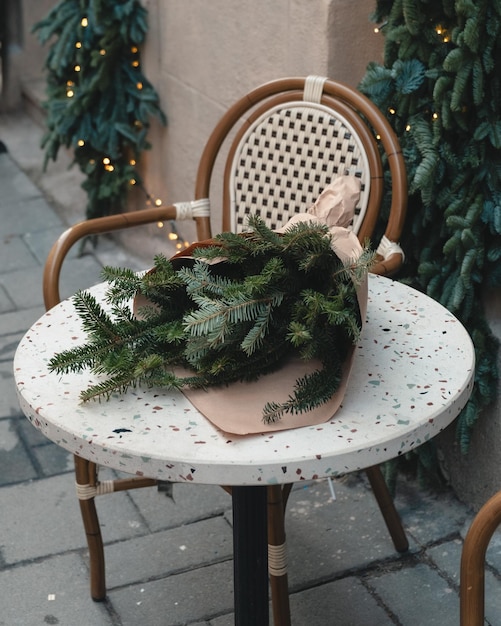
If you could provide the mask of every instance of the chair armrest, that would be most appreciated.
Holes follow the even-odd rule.
[[[159,207],[87,220],[76,224],[68,228],[58,239],[51,248],[44,267],[43,280],[43,294],[46,311],[60,302],[59,283],[61,268],[67,254],[74,244],[87,236],[106,233],[164,220],[176,219],[177,213],[175,205],[165,207]]]

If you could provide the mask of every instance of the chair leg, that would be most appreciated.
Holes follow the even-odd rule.
[[[396,509],[392,498],[379,466],[372,466],[365,470],[374,494],[394,544],[395,548],[398,552],[403,552],[407,551],[409,544],[402,525],[400,517]]]
[[[464,542],[461,559],[460,578],[460,626],[484,626],[484,602],[485,590],[484,573],[486,552],[493,534],[501,522],[501,490],[487,501],[476,515],[469,529]]]
[[[281,485],[272,485],[267,487],[268,531],[268,560],[269,576],[271,591],[274,626],[290,626],[291,622],[289,601],[285,535],[284,518],[285,505]],[[286,498],[289,493],[286,489]]]
[[[79,499],[80,508],[88,545],[90,561],[90,590],[92,599],[96,601],[102,601],[106,598],[105,568],[104,551],[100,527],[96,509],[94,497],[86,499]],[[90,485],[95,486],[97,481],[96,468],[95,464],[75,455],[74,458],[77,485],[84,486]]]

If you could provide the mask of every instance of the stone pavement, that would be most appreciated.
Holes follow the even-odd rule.
[[[27,117],[0,117],[0,138],[9,150],[0,157],[0,626],[37,626],[45,623],[66,626],[229,626],[233,623],[231,514],[229,497],[221,488],[175,484],[172,499],[152,488],[110,495],[97,502],[106,545],[108,601],[94,604],[89,595],[86,545],[75,497],[71,456],[41,436],[20,413],[14,387],[11,362],[20,337],[43,312],[41,289],[42,266],[51,244],[74,217],[76,204],[84,202],[74,172],[55,167],[42,177],[40,171],[39,131]],[[458,576],[462,541],[473,513],[450,492],[430,493],[420,489],[412,479],[399,478],[396,501],[412,546],[406,555],[396,554],[364,475],[351,475],[334,483],[337,499],[333,501],[327,481],[315,482],[293,489],[286,518],[289,552],[291,606],[294,626],[455,626],[459,623]],[[105,241],[94,251],[83,256],[72,255],[62,276],[64,296],[98,281],[102,262],[136,267],[138,259],[131,259],[111,241]],[[501,626],[501,536],[495,536],[488,553],[486,617],[490,626]]]

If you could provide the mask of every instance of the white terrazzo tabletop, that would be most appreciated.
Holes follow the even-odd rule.
[[[87,372],[61,376],[48,371],[47,364],[53,355],[86,339],[71,301],[65,301],[47,313],[31,327],[20,343],[14,359],[14,372],[21,408],[33,425],[53,441],[69,451],[102,465],[138,475],[178,482],[190,481],[209,484],[258,485],[293,482],[336,475],[368,467],[405,453],[433,437],[454,420],[470,396],[474,372],[474,350],[468,333],[455,317],[432,299],[398,282],[371,275],[369,281],[369,299],[366,325],[359,343],[343,404],[330,421],[319,425],[256,435],[234,436],[220,431],[193,407],[181,392],[138,388],[122,396],[114,396],[108,401],[80,403],[79,394],[93,378]],[[92,288],[94,295],[104,295],[105,284]]]

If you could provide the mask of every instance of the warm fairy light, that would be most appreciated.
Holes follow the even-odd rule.
[[[450,41],[450,37],[446,35],[443,38],[443,42],[446,43],[448,43]]]
[[[437,120],[439,116],[437,112],[434,112],[432,115],[432,119],[435,120]]]
[[[137,179],[131,178],[129,181],[130,185],[135,185],[137,181],[135,180]]]
[[[85,144],[84,140],[80,139],[81,140],[78,140],[77,144],[79,147],[83,147]]]
[[[183,245],[182,243],[178,242],[176,245],[176,249],[178,249],[178,250],[182,249]]]
[[[137,128],[142,128],[142,126],[143,126],[141,121],[139,120],[135,120],[134,122],[134,126]]]
[[[162,204],[162,200],[159,198],[155,199],[155,202],[154,202],[156,206],[161,206]]]
[[[158,221],[160,222],[157,222],[157,226],[158,228],[162,228],[164,227],[164,223],[162,221]]]
[[[138,82],[136,85],[136,86],[138,90],[142,90],[143,89],[143,85],[142,82]]]
[[[75,48],[79,49],[82,48],[82,43],[79,41],[75,43]]]
[[[169,233],[168,238],[169,240],[174,241],[178,240],[179,238],[178,234],[174,232],[170,232],[172,233]]]
[[[85,17],[83,17],[81,21],[81,26],[84,27],[84,28],[88,26],[88,19]]]
[[[72,98],[74,95],[74,91],[70,89],[69,89],[66,94],[68,98]]]
[[[104,157],[102,161],[104,165],[106,165],[110,164],[111,161],[110,160],[108,157]]]
[[[131,159],[129,162],[129,163],[131,166],[135,166],[136,165],[136,161],[135,159]]]
[[[396,113],[396,110],[392,107],[391,107],[388,109],[390,114],[393,115],[397,114]]]
[[[380,134],[376,134],[376,138],[378,141],[381,140],[381,136]]]
[[[131,48],[131,52],[134,54],[136,54],[138,52],[138,48],[136,46],[132,46]]]
[[[435,28],[437,34],[441,35],[443,31],[441,26],[437,26],[436,29]]]
[[[70,87],[74,86],[74,82],[70,80],[68,80],[66,84],[69,88]]]
[[[405,128],[405,129],[407,132],[410,131],[411,127],[410,123],[409,125],[408,123]]]
[[[81,66],[79,65],[75,65],[74,70],[76,72],[80,72],[81,70]]]
[[[112,165],[105,165],[105,170],[109,172],[113,172],[114,170],[114,166]]]
[[[101,49],[99,52],[100,55],[102,56],[106,55],[106,51],[105,49]]]
[[[138,68],[140,64],[139,65],[139,61],[135,60],[131,63],[132,66]]]

